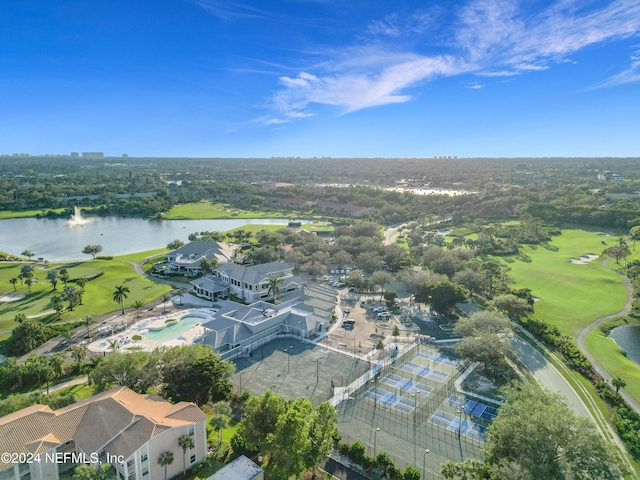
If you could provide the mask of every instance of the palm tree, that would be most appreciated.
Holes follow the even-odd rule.
[[[15,292],[17,290],[16,286],[18,279],[19,278],[11,278],[9,281],[9,282],[13,287]]]
[[[163,314],[167,313],[166,312],[166,304],[171,298],[169,295],[165,294],[162,295],[163,309]]]
[[[63,352],[59,352],[49,357],[49,364],[53,371],[54,377],[61,377],[64,373],[64,368],[63,368],[65,356]]]
[[[73,286],[65,286],[63,289],[63,298],[69,302],[69,308],[72,312],[74,307],[81,300],[80,296],[80,292]]]
[[[86,336],[89,337],[90,325],[93,321],[93,319],[91,315],[87,315],[84,317],[84,321],[86,328],[87,326],[87,332]]]
[[[33,283],[33,279],[31,278],[27,278],[25,281],[26,286],[27,285],[29,293],[31,290],[31,286]]]
[[[139,310],[140,310],[144,307],[144,303],[140,300],[136,300],[132,305],[132,306],[136,312],[136,317],[137,319],[140,315],[139,314]]]
[[[111,340],[108,342],[109,348],[113,351],[115,351],[119,349],[119,347],[118,340]]]
[[[226,428],[228,424],[229,420],[229,416],[231,413],[231,409],[228,403],[223,401],[215,403],[212,407],[213,414],[210,420],[210,425],[218,431],[218,448],[220,447],[221,441],[221,435],[222,429]]]
[[[116,302],[121,304],[122,309],[121,314],[125,315],[124,314],[124,300],[129,296],[126,294],[130,293],[130,289],[124,285],[120,285],[115,287],[115,291],[113,293],[113,300]]]
[[[78,345],[72,348],[72,357],[74,360],[76,370],[79,374],[81,372],[82,366],[86,357],[87,352],[87,348],[83,345]]]
[[[177,295],[179,298],[179,305],[182,306],[182,299],[184,295],[185,292],[183,288],[179,288],[177,291]]]
[[[59,277],[60,279],[66,287],[68,281],[70,280],[70,276],[67,270],[68,269],[61,269],[59,273]]]
[[[173,453],[170,451],[166,451],[162,453],[161,453],[159,458],[158,459],[158,464],[159,464],[164,467],[165,473],[165,480],[167,480],[167,469],[168,465],[172,464],[174,459]]]
[[[192,437],[188,435],[184,435],[179,438],[178,443],[181,448],[182,448],[183,452],[183,476],[186,476],[186,455],[187,451],[195,447],[195,443]]]
[[[62,311],[64,310],[64,307],[62,303],[62,297],[59,295],[55,295],[51,297],[50,302],[58,316],[58,320],[60,320]]]
[[[22,323],[26,320],[27,316],[23,313],[19,313],[14,316],[14,321],[15,321],[21,324]]]
[[[266,280],[268,287],[268,295],[274,296],[273,297],[275,305],[277,302],[277,298],[279,297],[280,293],[279,285],[283,283],[283,278],[277,275],[276,276],[267,278]]]
[[[82,277],[81,277],[76,280],[76,284],[80,287],[82,293],[84,293],[85,286],[87,281],[86,278]]]
[[[50,270],[47,274],[46,279],[50,282],[53,287],[53,290],[56,290],[57,284],[59,279],[58,276],[58,272],[54,270]]]
[[[620,388],[625,388],[626,384],[627,384],[625,380],[623,378],[619,377],[614,377],[611,381],[616,390],[616,394],[618,394]]]

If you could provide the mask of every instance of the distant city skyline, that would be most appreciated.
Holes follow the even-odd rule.
[[[35,0],[3,4],[0,34],[0,147],[6,156],[15,153],[68,155],[72,152],[105,153],[106,157],[321,157],[631,157],[640,156],[640,38],[640,3],[636,0],[575,0],[521,1],[505,0],[429,1],[277,0],[273,2],[205,0],[115,2],[108,0]]]

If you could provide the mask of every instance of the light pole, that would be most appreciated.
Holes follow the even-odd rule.
[[[381,430],[380,427],[377,427],[374,432],[374,449],[373,456],[375,459],[376,455],[376,451],[377,437],[377,433]]]
[[[298,323],[300,338],[301,342],[303,339],[301,327],[301,321],[296,322]]]
[[[354,346],[353,348],[354,358],[356,354],[356,340],[357,339],[353,338],[353,342]]]
[[[290,362],[291,350],[292,352],[293,346],[289,346],[288,353],[289,351],[287,358],[288,362],[287,363],[287,372],[289,372]],[[287,352],[287,349],[285,349],[285,352]]]
[[[461,410],[457,410],[457,412],[459,420],[458,428],[457,433],[457,438],[460,439],[461,435]]]
[[[319,368],[321,359],[319,357],[318,359],[315,359],[312,361],[316,363],[317,370],[316,383],[317,385],[319,381]]]
[[[240,372],[239,375],[239,384],[240,382],[239,389],[239,395],[242,395],[242,373],[244,372]]]
[[[423,478],[426,478],[426,457],[429,452],[430,454],[430,449],[425,449],[423,457],[423,473],[422,471]]]

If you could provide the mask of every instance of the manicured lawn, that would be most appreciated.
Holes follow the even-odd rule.
[[[165,248],[160,248],[158,249],[152,250],[125,255],[118,256],[114,257],[116,260],[120,260],[134,262],[142,262],[145,258],[153,256],[158,256],[167,253],[169,251]]]
[[[172,208],[170,214],[166,218],[171,220],[198,219],[211,219],[234,218],[283,218],[283,213],[257,212],[245,211],[229,207],[222,204],[212,204],[208,202],[198,202],[179,205]]]
[[[600,237],[596,231],[576,230],[563,230],[561,235],[553,238],[548,245],[523,245],[519,257],[496,257],[500,262],[512,270],[508,273],[515,281],[514,288],[530,288],[534,296],[539,298],[535,305],[535,318],[546,320],[558,326],[562,332],[574,336],[585,326],[600,316],[611,314],[622,310],[626,301],[626,290],[622,281],[616,274],[606,269],[601,263],[601,257],[585,265],[571,264],[569,260],[589,253],[600,255],[603,249],[613,243],[612,237]],[[602,245],[603,240],[609,245]]]
[[[171,287],[164,284],[158,284],[136,274],[131,264],[115,260],[87,260],[89,261],[49,264],[46,269],[40,264],[34,264],[36,282],[29,293],[27,286],[18,284],[16,294],[23,294],[26,298],[13,302],[0,304],[0,330],[9,330],[15,327],[14,316],[23,312],[26,316],[39,315],[52,310],[50,300],[52,296],[61,294],[64,285],[60,281],[55,292],[46,280],[47,270],[66,268],[72,279],[101,272],[105,274],[86,283],[83,299],[83,305],[77,305],[72,312],[66,310],[62,315],[62,321],[78,319],[86,315],[99,315],[118,310],[118,304],[113,301],[113,292],[116,285],[126,285],[130,290],[124,306],[130,306],[137,300],[147,303],[170,291]],[[13,293],[13,287],[8,280],[18,276],[23,263],[0,265],[0,295]],[[43,321],[55,321],[53,314],[40,317]]]
[[[59,393],[65,393],[69,392],[73,394],[76,400],[79,401],[88,398],[93,395],[92,388],[88,385],[76,385],[63,388],[57,391]]]
[[[32,210],[7,211],[0,211],[0,220],[5,219],[17,218],[34,217],[38,215],[43,213],[42,209],[36,209]],[[59,213],[65,210],[64,208],[60,208],[56,209],[45,209],[46,212],[50,210]]]
[[[278,225],[248,224],[227,231],[224,233],[229,233],[238,230],[242,229],[246,232],[250,232],[255,235],[258,231],[259,232],[263,230],[271,231],[275,231],[287,228],[290,228],[286,225]],[[329,228],[328,226],[323,224],[309,223],[304,223],[298,228],[305,229],[311,231],[323,231],[323,229]],[[318,229],[314,229],[315,226],[321,227]],[[254,240],[252,237],[252,241]]]

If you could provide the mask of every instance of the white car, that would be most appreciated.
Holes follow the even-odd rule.
[[[391,315],[391,313],[387,311],[384,311],[377,314],[378,317],[390,317]]]
[[[118,332],[122,331],[126,329],[126,326],[124,324],[120,324],[116,326],[115,325],[114,332]]]
[[[385,311],[385,308],[380,306],[381,307],[376,307],[371,311],[376,312],[381,312]]]

